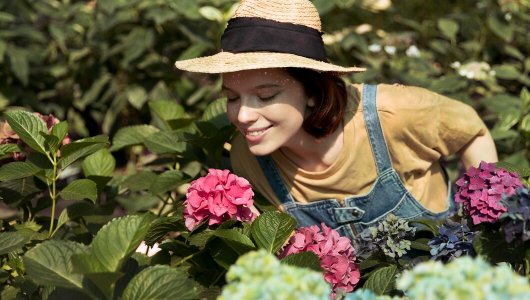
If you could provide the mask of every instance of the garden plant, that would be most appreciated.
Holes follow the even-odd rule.
[[[225,117],[226,99],[220,96],[220,78],[176,71],[172,62],[214,52],[220,47],[210,42],[218,40],[237,1],[233,0],[37,0],[0,1],[0,170],[0,299],[15,299],[297,299],[530,299],[530,108],[530,0],[433,1],[313,0],[323,18],[325,48],[336,63],[363,66],[369,70],[346,77],[352,82],[409,84],[424,87],[474,106],[491,130],[499,152],[500,163],[482,162],[479,167],[464,170],[452,158],[444,162],[454,183],[456,210],[447,220],[403,220],[390,215],[351,241],[326,226],[298,228],[292,216],[276,211],[244,179],[230,172],[228,153],[234,129]]]

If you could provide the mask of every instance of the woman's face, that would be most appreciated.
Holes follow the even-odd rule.
[[[227,114],[229,119],[246,139],[250,150],[253,154],[258,156],[267,155],[282,147],[296,146],[307,133],[303,130],[302,125],[306,114],[306,110],[310,100],[306,96],[302,85],[292,77],[284,69],[276,68],[274,69],[262,69],[241,71],[223,74],[223,89],[227,97]]]

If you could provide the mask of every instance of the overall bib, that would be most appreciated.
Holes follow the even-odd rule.
[[[438,213],[430,212],[421,205],[404,186],[397,172],[393,169],[388,150],[383,134],[376,108],[376,96],[377,86],[364,84],[362,98],[362,105],[365,122],[370,144],[373,153],[377,171],[377,177],[370,191],[363,195],[346,197],[342,204],[336,199],[327,199],[306,203],[297,203],[288,191],[272,159],[268,156],[257,157],[258,161],[272,188],[288,214],[292,215],[298,222],[298,227],[304,227],[314,225],[320,226],[321,222],[338,231],[341,235],[349,237],[353,242],[358,234],[366,228],[376,225],[378,221],[382,220],[390,213],[404,219],[422,218],[439,219],[448,217],[454,206],[451,194],[451,186],[448,182],[448,189],[449,207],[446,211]]]

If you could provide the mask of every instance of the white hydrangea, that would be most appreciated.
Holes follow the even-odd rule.
[[[504,264],[496,266],[492,266],[481,258],[472,258],[465,256],[456,259],[445,265],[438,261],[430,261],[419,264],[412,269],[404,272],[397,282],[397,287],[405,292],[406,296],[410,299],[435,300],[440,299],[485,300],[504,299],[517,300],[530,299],[530,285],[527,279],[513,272],[508,265]]]
[[[460,75],[469,79],[478,80],[485,80],[495,75],[495,72],[491,68],[489,64],[484,62],[473,61],[462,65],[458,62],[451,63],[451,67],[457,70]]]
[[[331,292],[331,287],[326,283],[322,274],[308,269],[300,268],[283,264],[274,256],[264,250],[260,250],[247,253],[239,258],[235,264],[230,267],[226,276],[228,284],[223,289],[222,293],[216,300],[249,299],[287,299],[328,300]]]

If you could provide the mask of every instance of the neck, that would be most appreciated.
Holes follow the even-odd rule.
[[[323,171],[333,164],[339,155],[343,145],[343,129],[341,125],[339,128],[329,135],[318,139],[305,132],[297,141],[287,146],[280,148],[280,151],[300,168],[309,171]]]

